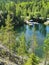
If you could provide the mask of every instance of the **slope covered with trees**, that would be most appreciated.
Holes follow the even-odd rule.
[[[29,2],[27,1],[27,2],[22,2],[22,3],[19,2],[19,3],[15,3],[15,1],[13,2],[12,1],[6,0],[9,1],[9,2],[6,3],[6,1],[4,2],[4,1],[2,2],[2,0],[1,0],[1,2],[0,2],[0,20],[1,22],[0,22],[0,27],[3,23],[5,27],[5,20],[8,14],[10,14],[11,19],[12,18],[12,21],[14,25],[17,25],[17,24],[23,24],[24,22],[23,21],[26,20],[27,17],[28,17],[28,21],[29,19],[35,18],[37,19],[41,17],[42,20],[43,20],[49,17],[49,2],[47,0],[41,0],[39,1],[38,0],[37,1],[36,0],[35,1],[34,0],[32,2],[31,1]],[[17,1],[17,0],[16,0]],[[19,0],[18,1],[19,1]],[[14,21],[14,22],[13,21]]]
[[[37,65],[40,63],[41,59],[42,59],[44,58],[40,58],[39,60],[39,56],[38,58],[36,54],[35,55],[35,50],[38,45],[36,44],[39,42],[37,42],[35,34],[34,35],[32,39],[34,39],[34,41],[32,40],[33,41],[32,46],[32,52],[30,53],[27,51],[29,50],[27,44],[26,43],[26,39],[24,34],[23,33],[21,37],[20,35],[18,39],[16,36],[17,36],[17,28],[15,32],[16,25],[17,27],[18,25],[20,29],[20,25],[23,25],[25,20],[29,20],[35,18],[33,19],[37,19],[42,18],[42,22],[41,20],[42,23],[46,18],[49,18],[49,1],[47,0],[22,0],[24,1],[20,0],[0,0],[0,52],[1,50],[0,54],[0,58],[5,58],[6,54],[7,55],[9,56],[6,58],[10,59],[9,58],[13,61],[15,61],[13,62],[17,64],[18,65]],[[48,35],[44,41],[44,43],[42,49],[43,50],[45,54],[44,55],[45,58],[44,59],[44,65],[47,65],[47,60],[49,64],[49,37]],[[3,45],[3,49],[6,47],[9,51],[10,49],[9,54],[7,51],[3,50],[2,51],[1,45]],[[18,56],[19,57],[22,59],[19,60]],[[14,52],[14,57],[13,55]],[[12,57],[11,55],[12,53]],[[19,63],[18,64],[17,63],[17,62]],[[35,33],[35,30],[34,31]],[[21,62],[19,62],[18,61],[19,61]]]

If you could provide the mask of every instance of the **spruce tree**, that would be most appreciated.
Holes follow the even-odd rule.
[[[11,50],[15,49],[14,48],[14,46],[16,43],[15,33],[13,29],[12,20],[10,17],[9,13],[7,16],[7,20],[6,18],[5,23],[6,23],[4,35],[4,39],[3,43]]]

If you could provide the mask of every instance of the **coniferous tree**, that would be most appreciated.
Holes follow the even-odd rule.
[[[18,55],[20,55],[24,56],[26,53],[26,43],[25,45],[26,41],[24,35],[23,35],[18,39],[20,39],[19,42],[18,53]]]
[[[44,65],[47,65],[47,62],[49,62],[48,59],[49,61],[49,35],[48,35],[45,40],[44,43],[44,47],[45,57],[45,61]]]
[[[39,61],[39,58],[35,56],[36,55],[32,53],[29,57],[27,61],[24,65],[38,65]]]
[[[7,19],[4,21],[6,21],[6,25],[4,35],[4,39],[3,43],[10,49],[13,50],[14,48],[15,43],[16,45],[16,39],[14,34],[16,33],[13,31],[13,26],[11,22],[12,20],[10,17],[10,15],[7,15]]]

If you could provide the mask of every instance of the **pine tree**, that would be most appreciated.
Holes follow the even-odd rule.
[[[45,40],[44,43],[44,47],[45,57],[45,61],[44,65],[48,65],[47,64],[49,57],[49,35],[48,35]]]
[[[25,45],[26,41],[25,43],[25,38],[23,34],[20,38],[19,43],[18,51],[18,55],[20,55],[24,56],[26,53],[26,43]]]
[[[4,39],[3,43],[11,50],[13,50],[16,43],[15,33],[13,29],[12,20],[10,17],[9,13],[7,16],[7,19],[5,21],[6,25],[4,35]]]
[[[24,65],[38,65],[39,61],[39,58],[35,56],[36,55],[32,53],[31,55],[30,53],[30,56],[27,61]]]

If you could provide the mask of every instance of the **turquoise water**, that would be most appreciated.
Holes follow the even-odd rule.
[[[37,42],[37,46],[35,46],[36,49],[35,50],[36,55],[41,56],[39,57],[43,56],[43,51],[42,47],[44,42],[45,37],[46,39],[47,34],[49,34],[49,26],[46,26],[42,24],[38,24],[34,25],[31,26],[27,25],[26,25],[19,27],[18,25],[16,29],[18,34],[19,35],[15,38],[17,39],[17,37],[21,36],[24,34],[26,40],[26,44],[29,46],[28,51],[29,52],[31,53],[34,46],[33,43],[33,41]],[[38,48],[36,48],[36,47],[37,47]]]

